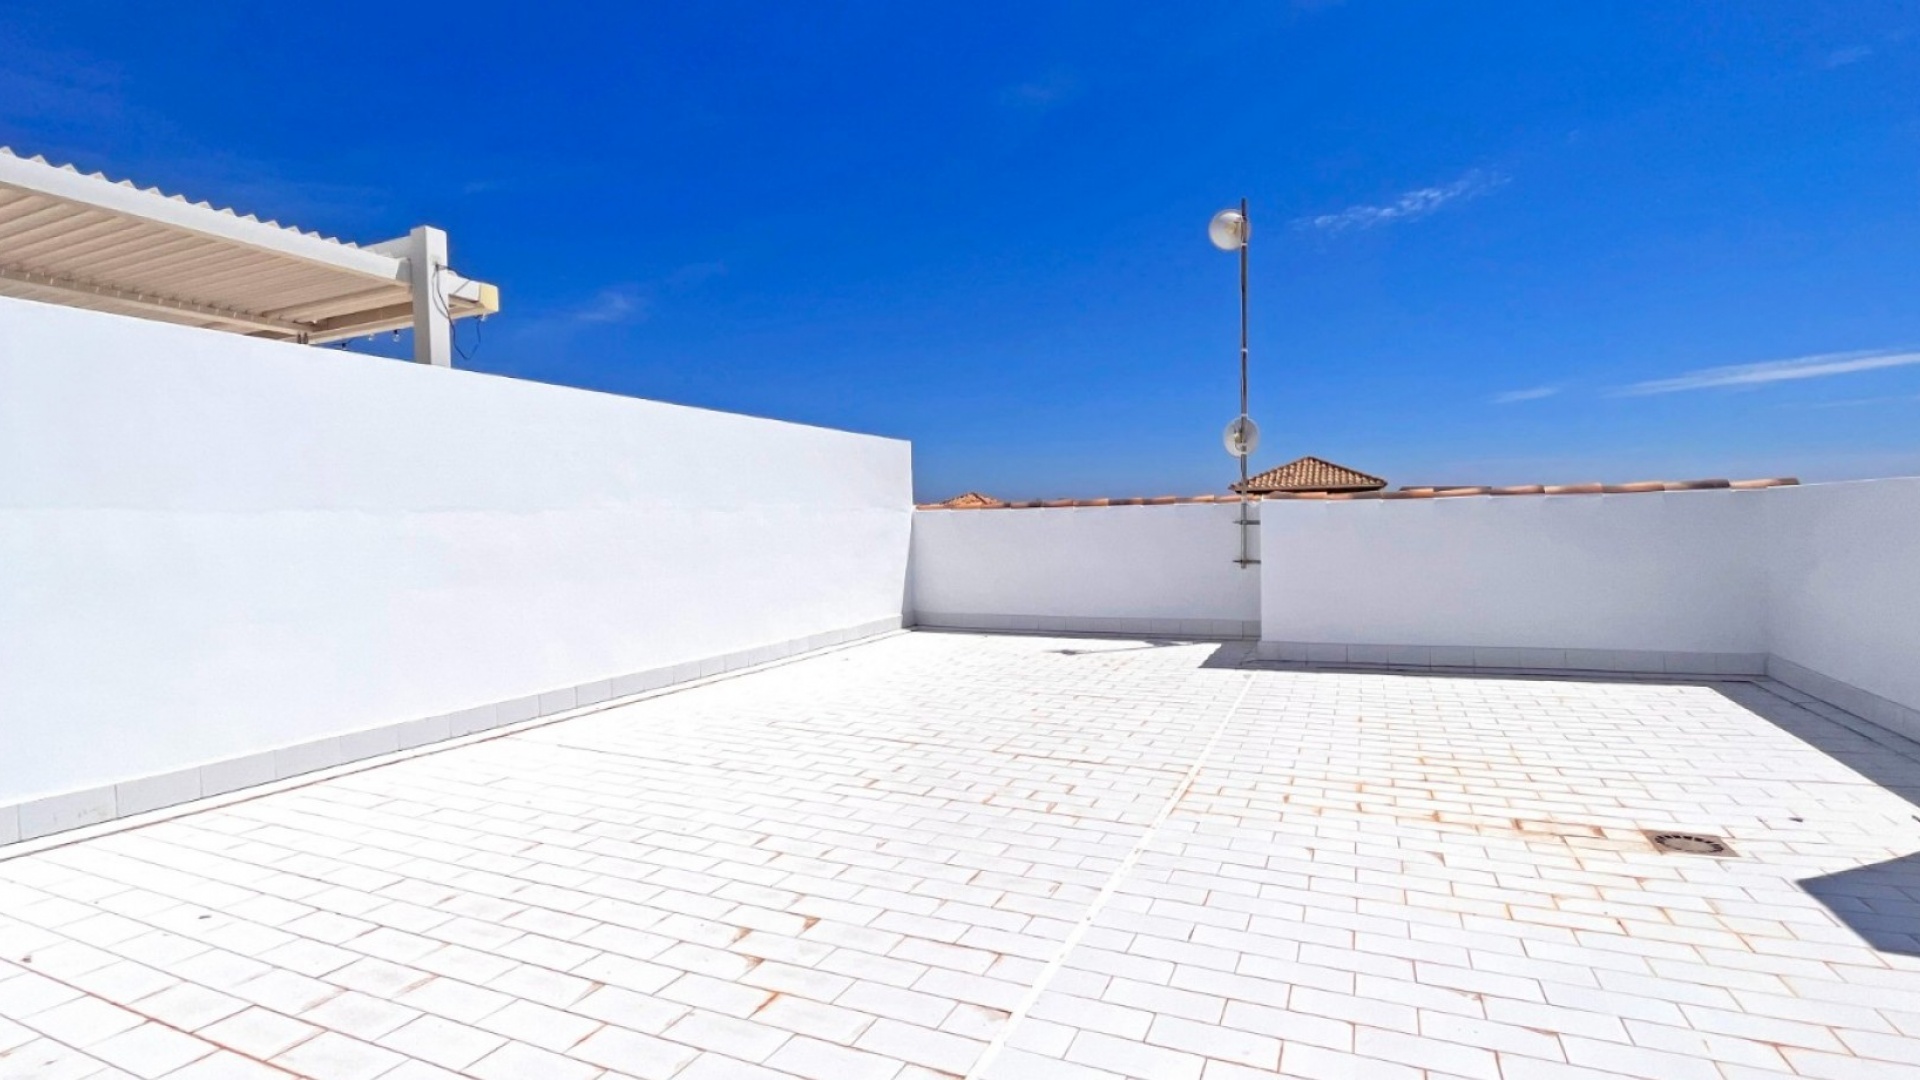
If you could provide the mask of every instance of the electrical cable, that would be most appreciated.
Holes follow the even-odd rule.
[[[447,320],[450,344],[463,366],[468,358],[458,342],[457,325],[454,319],[446,295],[442,292],[441,283],[442,277],[448,270],[447,266],[436,264],[432,269],[429,291],[430,298],[437,313]]]

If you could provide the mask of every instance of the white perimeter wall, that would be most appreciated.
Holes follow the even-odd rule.
[[[1343,502],[1270,501],[1263,504],[1262,651],[1289,658],[1469,666],[1563,667],[1710,673],[1767,672],[1877,722],[1920,738],[1920,478],[1760,489],[1603,495],[1487,497]]]
[[[909,446],[895,441],[0,299],[0,801],[143,776],[344,731],[434,714],[901,617],[911,517]]]
[[[1763,491],[1711,490],[1610,495],[1476,497],[1341,502],[1269,501],[1264,504],[1263,642],[1343,645],[1445,647],[1455,652],[1427,654],[1433,663],[1662,670],[1647,654],[1681,653],[1674,670],[1714,671],[1716,663],[1749,667],[1762,663],[1766,649],[1766,577],[1759,563]],[[1364,659],[1386,661],[1389,657],[1372,651]],[[1458,649],[1489,650],[1470,657]]]
[[[1778,658],[1897,704],[1911,715],[1888,717],[1870,702],[1839,700],[1834,702],[1880,721],[1916,728],[1907,732],[1920,738],[1920,688],[1920,479],[1906,478],[1774,489],[1765,493],[1771,652]],[[1825,688],[1802,687],[1816,693]]]
[[[919,625],[1022,630],[1063,630],[1257,637],[1260,567],[1242,568],[1233,561],[1239,556],[1238,503],[1193,503],[1147,506],[918,511],[914,516],[911,603]],[[1250,529],[1255,556],[1259,549],[1259,526]],[[1261,505],[1248,506],[1257,518]]]

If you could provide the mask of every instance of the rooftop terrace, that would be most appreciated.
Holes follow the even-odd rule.
[[[336,769],[190,808],[16,847],[0,863],[0,1075],[58,1077],[571,1078],[1245,1080],[1268,1076],[1527,1080],[1905,1076],[1920,1065],[1919,755],[1914,744],[1762,677],[1713,681],[1303,669],[1255,659],[1248,644],[912,632]],[[1641,833],[1674,829],[1728,838],[1735,858],[1661,853]]]
[[[1920,480],[1590,485],[1295,498],[1055,501],[1009,513],[914,509],[906,442],[355,355],[0,295],[0,1049],[0,1078],[470,1080],[883,1080],[1618,1079],[1910,1076],[1920,1064],[1920,557]],[[1658,850],[1647,830],[1719,839],[1726,857]]]

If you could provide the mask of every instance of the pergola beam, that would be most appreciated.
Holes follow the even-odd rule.
[[[411,300],[316,321],[308,329],[308,343],[323,344],[365,335],[415,327],[415,306]],[[447,272],[442,277],[451,315],[455,320],[496,313],[499,308],[496,289],[492,286]]]
[[[98,298],[160,314],[189,315],[255,331],[271,331],[296,337],[306,334],[309,328],[304,324],[257,314],[222,308],[169,297],[157,296],[20,268],[0,267],[0,279],[72,296],[78,299]]]

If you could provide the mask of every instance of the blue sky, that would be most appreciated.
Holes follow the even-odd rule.
[[[912,438],[921,498],[976,488],[1013,498],[1220,491],[1235,471],[1218,438],[1236,408],[1235,266],[1203,236],[1210,213],[1245,195],[1254,215],[1253,412],[1266,433],[1256,468],[1315,453],[1411,485],[1790,475],[1813,479],[1920,473],[1920,14],[1911,3],[1456,5],[1343,2],[1186,5],[979,3],[926,12],[900,4],[462,5],[165,5],[15,0],[0,11],[0,143],[362,242],[427,221],[450,229],[458,268],[502,285],[506,312],[460,339],[481,371]]]

